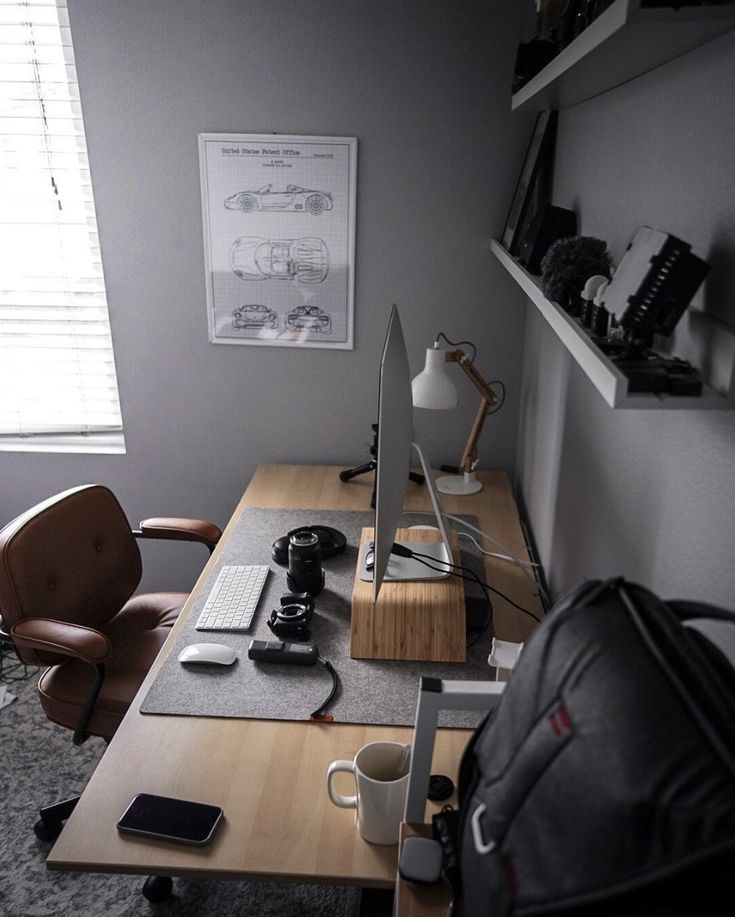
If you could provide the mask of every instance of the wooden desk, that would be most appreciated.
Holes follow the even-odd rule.
[[[374,887],[392,887],[395,879],[397,847],[377,847],[362,841],[353,825],[353,813],[333,806],[327,798],[325,776],[330,761],[352,757],[360,745],[381,738],[410,743],[411,728],[144,715],[138,709],[204,581],[203,573],[172,632],[46,862],[53,869],[96,872],[335,883]],[[261,466],[254,476],[223,535],[222,546],[240,515],[249,507],[368,510],[373,483],[371,474],[343,484],[338,477],[339,468],[328,466]],[[114,826],[132,796],[142,791],[222,805],[226,819],[208,848],[191,848],[120,835]],[[482,472],[483,490],[470,498],[444,497],[446,512],[475,512],[484,528],[517,556],[528,557],[509,483],[504,473]],[[541,605],[532,585],[514,565],[489,559],[487,565],[488,582],[540,615]],[[470,732],[464,730],[440,730],[433,769],[453,776]],[[510,640],[524,640],[534,623],[497,597],[494,601],[496,636]],[[428,509],[427,489],[409,485],[406,508]],[[220,546],[209,563],[215,563]]]

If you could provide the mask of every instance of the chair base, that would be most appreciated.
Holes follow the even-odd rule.
[[[41,842],[52,842],[58,838],[63,828],[63,824],[73,811],[80,797],[75,796],[49,806],[44,807],[39,810],[40,819],[34,824],[34,833]],[[151,876],[146,879],[142,889],[143,896],[150,902],[160,902],[172,896],[173,884],[171,877],[161,876]]]
[[[146,879],[141,892],[148,901],[155,903],[171,897],[173,888],[173,881],[170,877],[164,876],[151,876]]]
[[[62,830],[64,821],[70,816],[80,797],[75,796],[49,806],[44,807],[39,810],[40,819],[35,824],[33,829],[37,838],[44,842],[56,841]]]

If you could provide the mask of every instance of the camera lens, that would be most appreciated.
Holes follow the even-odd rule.
[[[306,613],[305,606],[296,604],[283,606],[280,610],[279,615],[281,619],[288,621],[300,620],[306,618]]]
[[[320,592],[324,584],[324,572],[321,567],[321,550],[318,536],[312,532],[298,532],[290,536],[288,552],[288,564],[287,583],[292,592],[307,592],[314,596]]]

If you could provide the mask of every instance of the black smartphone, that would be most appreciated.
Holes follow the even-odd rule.
[[[209,842],[223,815],[221,807],[184,800],[143,793],[135,796],[116,825],[120,831],[171,841],[200,846]]]

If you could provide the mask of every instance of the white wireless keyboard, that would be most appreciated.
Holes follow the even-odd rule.
[[[222,567],[196,624],[196,629],[211,631],[219,630],[242,631],[249,629],[269,571],[269,565],[230,565]]]

